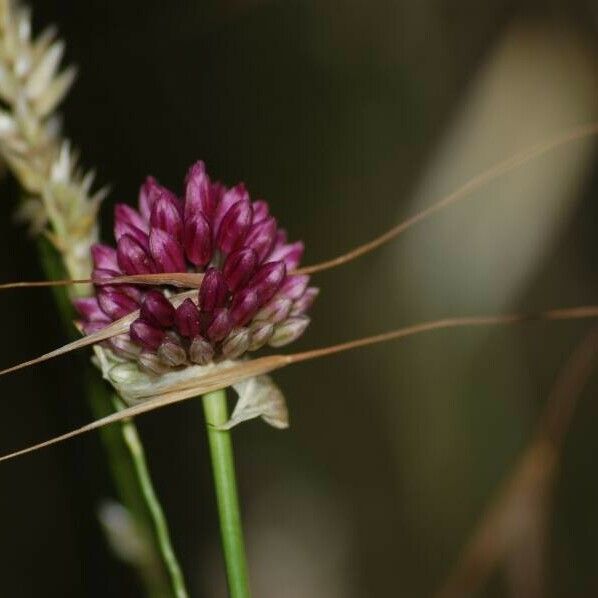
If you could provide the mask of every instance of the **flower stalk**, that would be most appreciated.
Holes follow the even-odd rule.
[[[202,400],[206,423],[219,517],[221,537],[230,598],[250,598],[250,591],[241,517],[237,489],[231,434],[228,430],[218,429],[228,421],[228,413],[225,389],[203,395]]]

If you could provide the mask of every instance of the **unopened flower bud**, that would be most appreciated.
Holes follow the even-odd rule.
[[[211,312],[215,309],[224,305],[228,295],[228,288],[225,281],[222,272],[213,268],[209,268],[206,272],[202,281],[199,292],[199,302],[202,312]]]
[[[214,350],[211,344],[205,339],[202,336],[198,335],[192,341],[189,347],[189,357],[192,362],[199,365],[206,365],[212,361],[214,354]]]
[[[230,314],[233,325],[242,326],[251,320],[259,308],[259,300],[258,295],[252,288],[246,288],[235,294],[231,307]]]
[[[242,183],[228,190],[223,194],[221,199],[218,203],[213,216],[212,227],[212,231],[215,238],[216,238],[219,232],[222,221],[232,206],[242,200],[249,201],[249,194]]]
[[[178,200],[172,194],[162,193],[155,202],[152,208],[150,220],[151,227],[160,229],[166,232],[173,238],[178,240],[181,238],[183,227],[183,222],[178,203]]]
[[[181,335],[190,338],[192,338],[199,334],[200,328],[200,314],[198,309],[194,302],[189,297],[176,309],[175,320],[176,328]]]
[[[222,270],[227,285],[231,292],[235,292],[238,289],[243,287],[249,280],[254,273],[258,262],[258,257],[256,253],[253,249],[247,247],[233,252],[227,257]]]
[[[210,180],[205,171],[205,165],[201,160],[191,166],[186,176],[185,185],[185,218],[193,217],[198,214],[202,214],[205,217],[211,217],[216,207],[215,197],[211,190],[211,185]]]
[[[287,297],[294,301],[301,297],[304,293],[309,282],[309,276],[305,275],[292,275],[286,277],[278,292],[279,295]]]
[[[164,363],[158,355],[152,352],[142,352],[138,359],[141,368],[150,375],[159,376],[164,374],[170,371],[170,366]]]
[[[205,266],[210,260],[212,256],[212,233],[210,225],[202,213],[197,213],[185,221],[183,236],[183,242],[186,255],[190,262],[199,267]]]
[[[151,290],[146,293],[141,306],[140,313],[142,319],[158,327],[167,328],[173,325],[175,318],[175,309],[168,299],[159,291]]]
[[[158,355],[166,365],[173,367],[181,366],[187,362],[187,357],[186,352],[179,339],[178,340],[174,334],[167,334],[157,350]]]
[[[255,320],[263,320],[271,322],[275,324],[281,322],[287,318],[293,306],[293,301],[287,297],[281,296],[276,296],[261,309],[258,312],[255,316]]]
[[[274,249],[268,258],[270,260],[281,260],[285,263],[287,270],[291,271],[297,268],[300,262],[304,252],[304,244],[300,241],[290,244],[286,244]]]
[[[132,340],[146,349],[153,351],[157,350],[164,337],[164,331],[139,318],[131,324],[129,332]]]
[[[109,284],[114,277],[119,275],[118,273],[110,270],[95,269],[92,274],[92,279],[95,285],[99,287],[98,291],[104,291],[119,292],[125,294],[137,303],[141,302],[142,294],[138,287],[130,284]]]
[[[313,287],[309,287],[300,298],[295,301],[291,310],[290,315],[294,316],[303,314],[308,311],[319,294],[319,288]]]
[[[257,253],[259,263],[271,252],[275,241],[277,221],[271,217],[251,226],[244,241],[244,245],[253,249]]]
[[[311,320],[305,316],[297,316],[295,317],[291,317],[280,324],[276,326],[274,333],[270,339],[268,344],[273,347],[281,347],[290,343],[297,339],[304,331]]]
[[[248,283],[248,287],[252,288],[258,295],[260,305],[263,305],[273,297],[281,285],[285,277],[286,271],[285,264],[281,261],[276,262],[269,262],[260,267],[256,273]]]
[[[126,359],[133,360],[137,359],[137,358],[141,352],[141,347],[133,342],[128,334],[121,334],[110,339],[110,346],[116,354]]]
[[[269,215],[269,208],[267,202],[263,200],[258,200],[252,203],[253,213],[253,219],[252,221],[253,225],[257,224],[261,222],[266,219]]]
[[[207,330],[207,336],[211,341],[216,342],[223,340],[228,334],[232,328],[232,324],[228,310],[225,308],[220,308],[215,310],[213,319]]]
[[[117,320],[134,311],[138,308],[138,304],[135,300],[124,293],[119,291],[104,288],[98,292],[98,303],[104,313],[114,320]]]
[[[87,321],[109,321],[105,313],[101,308],[96,297],[91,297],[87,298],[81,298],[73,300],[73,304],[78,313]]]
[[[182,247],[178,241],[172,236],[166,232],[155,227],[151,231],[149,241],[150,252],[159,272],[186,272],[186,267]]]
[[[114,230],[114,234],[117,241],[126,234],[132,237],[142,246],[146,249],[148,248],[148,234],[133,224],[128,219],[122,218],[117,218],[115,221]]]
[[[274,332],[275,325],[268,321],[254,321],[250,327],[251,338],[250,339],[249,350],[254,351],[265,345],[269,340]]]
[[[249,348],[251,336],[248,328],[236,328],[231,331],[223,342],[222,347],[222,356],[228,359],[236,359],[245,353]]]
[[[252,209],[249,200],[243,200],[234,204],[228,211],[223,218],[218,231],[216,239],[217,247],[225,253],[229,253],[233,251],[236,246],[244,240],[251,224],[252,218]]]
[[[117,254],[118,264],[124,273],[130,275],[155,273],[156,268],[147,250],[136,239],[129,235],[124,235],[118,240],[117,247]]]
[[[153,205],[160,193],[161,186],[159,185],[154,177],[148,176],[140,188],[138,202],[139,210],[145,221],[149,222]]]
[[[117,253],[115,249],[106,245],[100,244],[94,244],[91,248],[92,259],[95,269],[109,270],[119,272],[120,270],[117,259]]]
[[[141,231],[147,234],[149,229],[147,221],[142,217],[140,213],[130,206],[126,204],[119,203],[115,205],[114,216],[115,225],[119,224],[126,224],[136,228]]]

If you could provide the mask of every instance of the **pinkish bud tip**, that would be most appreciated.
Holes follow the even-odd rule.
[[[192,338],[198,335],[200,331],[200,314],[198,309],[194,302],[188,298],[176,309],[175,320],[176,328],[181,335],[187,337]]]
[[[132,340],[142,346],[142,347],[151,351],[156,351],[160,345],[164,337],[164,331],[139,318],[130,325],[130,335]]]

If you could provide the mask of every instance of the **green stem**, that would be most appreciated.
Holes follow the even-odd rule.
[[[154,529],[161,557],[168,571],[174,596],[178,598],[188,598],[182,573],[171,544],[166,520],[161,506],[153,487],[150,475],[147,466],[143,447],[135,427],[130,420],[122,423],[122,434],[130,453],[133,464],[143,497],[153,521]]]
[[[229,431],[222,431],[213,427],[224,424],[228,420],[228,415],[225,389],[207,394],[203,396],[203,405],[207,426],[208,439],[211,457],[225,563],[230,598],[250,598],[250,593],[242,527],[236,483],[231,435]]]

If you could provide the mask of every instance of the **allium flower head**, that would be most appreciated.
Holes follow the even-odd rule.
[[[267,344],[274,347],[286,345],[300,336],[310,322],[306,314],[319,290],[309,286],[308,275],[295,274],[304,250],[302,242],[289,243],[284,229],[279,228],[265,201],[252,201],[243,183],[229,189],[208,179],[203,162],[197,162],[187,172],[182,199],[150,176],[140,188],[138,210],[123,204],[116,205],[114,231],[117,248],[97,244],[92,249],[94,268],[95,296],[74,301],[86,333],[94,332],[139,309],[139,316],[131,325],[128,333],[111,339],[111,351],[127,360],[136,360],[147,370],[158,373],[162,370],[192,364],[204,365],[222,359],[236,359]],[[171,300],[173,288],[126,284],[108,284],[112,278],[127,275],[186,272],[204,273],[198,293],[175,306]]]

